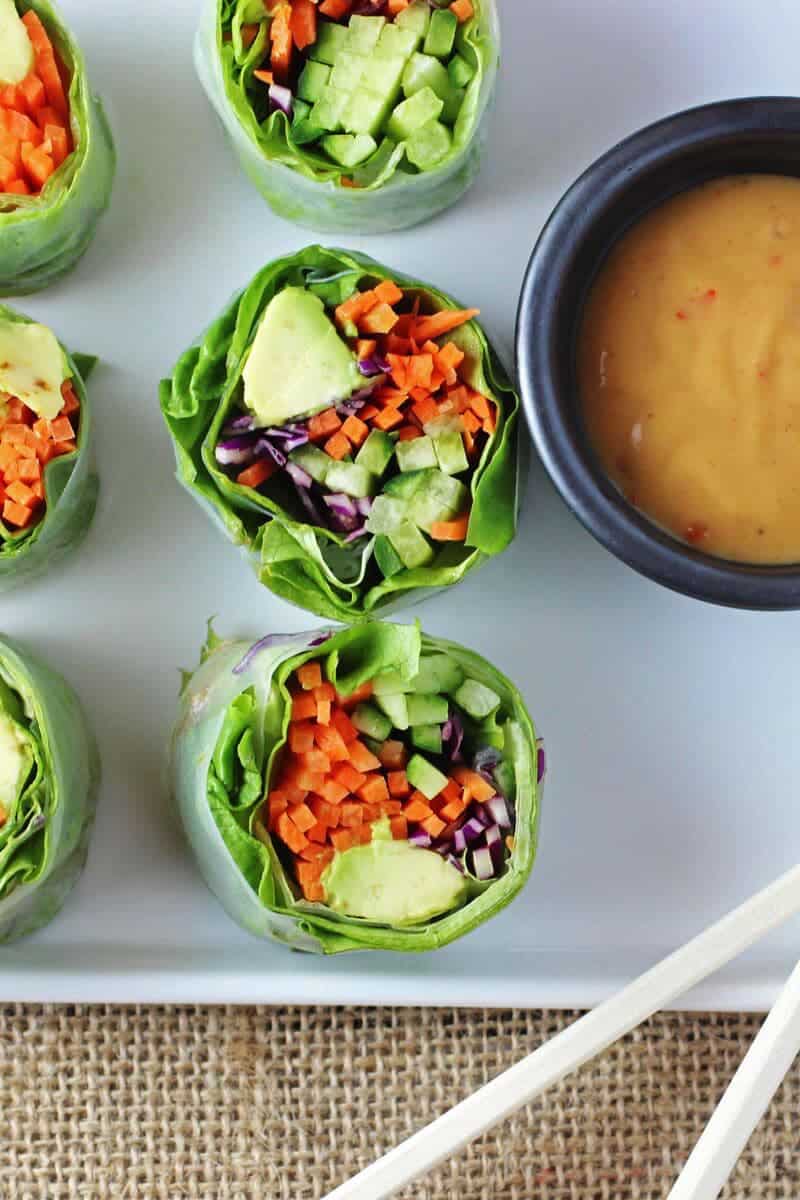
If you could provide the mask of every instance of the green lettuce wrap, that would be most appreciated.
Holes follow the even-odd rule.
[[[329,954],[358,949],[421,951],[443,947],[486,921],[517,896],[531,872],[536,852],[544,753],[518,690],[483,657],[449,641],[425,636],[418,627],[371,621],[346,630],[267,636],[256,642],[219,640],[210,629],[199,669],[185,677],[170,755],[170,784],[185,833],[206,882],[235,921],[255,935],[311,952]]]
[[[350,622],[385,612],[452,584],[509,545],[516,531],[518,398],[473,313],[430,285],[403,277],[356,253],[313,246],[265,266],[182,358],[161,386],[161,408],[175,445],[178,479],[248,555],[262,583],[286,600],[329,619]],[[445,324],[455,327],[430,341],[430,334]]]
[[[42,289],[70,270],[88,247],[100,217],[109,203],[115,168],[115,154],[111,133],[100,102],[91,92],[81,51],[50,0],[0,0],[0,17],[3,21],[4,42],[0,44],[0,295],[18,295]],[[26,143],[36,143],[15,172],[7,166]],[[26,52],[32,56],[31,72],[23,77]],[[30,47],[25,46],[29,26],[18,21],[20,16],[31,24]],[[42,28],[51,48],[39,41]],[[18,48],[16,58],[9,50],[12,45]]]
[[[0,636],[0,942],[15,940],[45,924],[57,913],[84,867],[99,781],[99,756],[76,694],[64,679],[16,642]]]
[[[77,547],[90,528],[96,505],[99,484],[91,463],[92,415],[85,383],[97,360],[82,354],[70,355],[49,329],[0,304],[0,537],[0,592],[12,589],[44,572]]]
[[[486,114],[495,89],[499,51],[499,25],[495,0],[460,0],[453,10],[427,0],[416,0],[400,12],[383,0],[370,6],[337,0],[315,7],[310,0],[288,0],[266,4],[261,0],[206,0],[194,50],[197,72],[248,176],[278,215],[322,232],[366,234],[386,232],[413,226],[455,203],[477,176],[486,137]]]

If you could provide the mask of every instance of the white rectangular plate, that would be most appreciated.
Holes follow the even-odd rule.
[[[108,103],[120,154],[114,206],[90,252],[71,278],[20,306],[53,326],[69,347],[99,354],[104,363],[92,380],[103,490],[98,516],[86,546],[57,574],[0,602],[2,627],[37,647],[77,686],[87,705],[103,750],[104,784],[88,870],[60,916],[40,935],[0,951],[0,994],[5,1000],[247,1002],[582,1006],[596,1002],[792,864],[800,844],[798,697],[800,615],[730,613],[674,596],[630,572],[594,543],[565,509],[538,468],[533,469],[519,539],[504,559],[418,611],[428,631],[457,638],[483,653],[519,683],[548,742],[550,764],[539,859],[526,894],[495,921],[444,952],[412,958],[364,954],[323,961],[255,941],[232,925],[205,889],[169,817],[161,770],[181,667],[195,664],[207,616],[217,614],[219,631],[244,635],[312,627],[315,620],[272,597],[174,481],[171,447],[157,408],[157,381],[233,292],[269,259],[316,239],[272,215],[238,169],[195,79],[190,55],[197,0],[61,0],[87,55],[94,85]],[[469,198],[449,214],[407,234],[353,241],[354,246],[481,307],[488,326],[510,346],[522,273],[539,228],[564,188],[589,161],[622,136],[654,118],[695,103],[736,95],[797,92],[800,12],[793,0],[773,0],[767,11],[748,0],[697,6],[696,1],[500,0],[506,33],[502,81],[486,169]],[[687,1006],[760,1009],[768,1006],[800,949],[797,923],[686,999]]]

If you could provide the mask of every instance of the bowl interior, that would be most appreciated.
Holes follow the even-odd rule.
[[[563,197],[542,233],[529,265],[518,314],[517,351],[521,390],[530,427],[544,464],[567,503],[594,536],[635,569],[678,591],[723,604],[751,608],[800,608],[800,566],[747,565],[713,557],[682,543],[631,506],[608,477],[584,433],[577,382],[576,350],[587,294],[611,247],[640,217],[674,195],[714,178],[737,173],[767,173],[800,176],[800,99],[759,99],[722,103],[682,113],[651,126],[618,145],[589,168]]]

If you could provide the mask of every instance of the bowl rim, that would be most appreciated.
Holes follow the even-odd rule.
[[[532,438],[547,472],[561,496],[591,535],[621,560],[646,577],[684,595],[730,607],[769,610],[800,608],[800,564],[772,565],[748,564],[711,556],[674,538],[633,507],[611,482],[593,456],[590,447],[569,429],[563,418],[553,342],[558,329],[559,295],[567,270],[592,231],[632,187],[678,154],[706,145],[728,146],[747,135],[769,140],[798,136],[798,175],[800,175],[800,98],[785,96],[755,96],[703,104],[663,117],[625,137],[591,163],[564,192],[541,230],[526,269],[518,307],[515,338],[517,371],[523,407]],[[620,236],[631,224],[620,222]],[[723,168],[720,175],[737,172]]]

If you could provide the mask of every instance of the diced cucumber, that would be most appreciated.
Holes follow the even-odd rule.
[[[419,749],[434,754],[442,754],[442,731],[439,725],[433,724],[429,725],[412,726],[410,732],[412,744]]]
[[[407,706],[409,721],[412,726],[430,724],[443,724],[448,720],[449,712],[449,705],[446,696],[431,694],[421,694],[415,692],[407,697]]]
[[[368,60],[362,55],[350,53],[342,53],[337,59],[330,73],[330,86],[350,94],[360,85],[365,68]]]
[[[392,546],[386,534],[380,534],[375,538],[374,553],[376,563],[382,575],[388,579],[405,569],[402,561]]]
[[[416,131],[439,117],[444,106],[442,101],[431,88],[426,86],[404,101],[395,108],[389,120],[386,130],[387,134],[397,141],[406,141]]]
[[[443,654],[421,656],[418,674],[413,681],[413,691],[417,693],[451,693],[458,689],[464,680],[464,672],[453,659]]]
[[[348,94],[334,89],[328,84],[320,97],[314,105],[308,119],[310,123],[327,132],[336,132],[343,128],[342,119],[351,99]]]
[[[374,156],[353,172],[353,180],[361,187],[370,187],[379,178],[384,176],[387,171],[399,165],[404,155],[404,146],[399,146],[389,138],[383,138]]]
[[[390,734],[392,727],[392,723],[389,717],[372,703],[359,703],[355,709],[351,717],[352,722],[359,731],[379,741],[385,740]]]
[[[447,70],[437,58],[421,53],[414,53],[405,67],[402,77],[402,87],[406,98],[411,97],[424,88],[429,86],[442,101],[454,91]]]
[[[406,697],[404,693],[395,693],[381,694],[375,696],[376,703],[383,712],[391,721],[393,727],[401,731],[407,730],[409,726]]]
[[[326,130],[316,125],[311,119],[310,113],[294,120],[290,130],[292,141],[299,146],[315,141],[325,134]],[[305,102],[299,101],[295,103],[295,111],[298,105]],[[297,110],[294,115],[297,116]]]
[[[409,161],[421,170],[427,170],[434,166],[448,154],[452,147],[452,136],[448,128],[437,120],[432,120],[411,134],[406,143],[406,155]]]
[[[421,755],[415,753],[409,761],[406,769],[407,781],[430,801],[441,793],[447,785],[448,778],[431,763]]]
[[[345,167],[353,167],[366,160],[377,148],[377,144],[371,136],[363,134],[356,135],[346,134],[332,134],[324,136],[321,140],[321,146],[330,157],[337,163]]]
[[[309,57],[314,60],[331,66],[335,63],[339,54],[343,52],[349,40],[349,33],[348,28],[337,23],[325,20],[319,20],[316,40],[309,50]]]
[[[372,429],[356,455],[355,461],[366,468],[374,474],[379,476],[383,474],[391,459],[395,449],[395,444],[388,434],[380,430]]]
[[[409,570],[426,565],[435,557],[434,550],[416,526],[409,521],[406,521],[388,535],[390,541],[395,551]]]
[[[440,9],[432,13],[424,44],[425,53],[440,58],[447,58],[453,50],[458,23],[457,15],[449,9]]]
[[[420,36],[411,30],[402,28],[396,23],[386,24],[382,31],[378,43],[373,52],[373,60],[382,60],[400,58],[405,62],[420,42]]]
[[[368,531],[373,534],[386,535],[397,529],[402,523],[408,519],[407,504],[404,500],[395,497],[384,495],[378,495],[375,499],[367,519],[366,524]]]
[[[314,103],[320,98],[329,81],[331,73],[331,68],[323,63],[308,59],[299,77],[297,88],[297,95],[302,99]],[[295,101],[295,117],[297,113],[297,105]]]
[[[444,106],[441,117],[442,123],[449,126],[455,125],[462,106],[465,94],[465,89],[453,89],[447,97],[443,97],[444,102]]]
[[[426,531],[433,522],[452,519],[467,508],[468,490],[460,481],[437,470],[434,477],[424,489],[419,489],[409,500],[409,519]]]
[[[475,75],[475,68],[463,57],[457,54],[450,61],[447,68],[450,80],[454,88],[459,89],[465,87]]]
[[[418,490],[426,486],[434,472],[428,470],[411,473],[400,474],[386,481],[383,486],[383,494],[402,499],[410,499]]]
[[[468,469],[469,465],[461,434],[455,431],[442,433],[433,439],[433,444],[440,469],[447,475],[456,475]]]
[[[377,479],[365,468],[355,463],[350,463],[342,461],[332,461],[327,473],[326,486],[330,492],[341,492],[355,498],[363,498],[373,495],[377,487]]]
[[[292,121],[293,125],[302,123],[309,116],[312,107],[311,103],[295,97],[292,109]]]
[[[342,125],[347,132],[367,134],[373,137],[378,134],[389,116],[394,97],[375,92],[360,85],[352,95],[342,115]]]
[[[496,711],[501,702],[500,697],[491,689],[475,680],[466,679],[453,695],[454,701],[470,716],[476,720],[482,721]]]
[[[413,690],[412,683],[397,672],[385,672],[375,677],[372,682],[374,697],[407,693]]]
[[[405,57],[396,56],[391,58],[372,58],[366,60],[361,81],[363,86],[376,93],[385,96],[393,104],[397,98],[406,64]]]
[[[410,6],[399,13],[395,19],[395,24],[400,28],[414,33],[419,42],[423,39],[427,32],[430,21],[430,8],[427,0],[415,0]]]
[[[317,447],[310,444],[306,444],[291,452],[289,456],[290,460],[306,471],[318,483],[323,485],[326,481],[328,471],[334,460]]]
[[[368,55],[373,51],[378,42],[386,22],[385,17],[376,16],[354,15],[349,20],[347,49],[361,54]]]
[[[404,473],[437,466],[437,457],[433,440],[426,436],[396,443],[396,453],[399,470]]]

